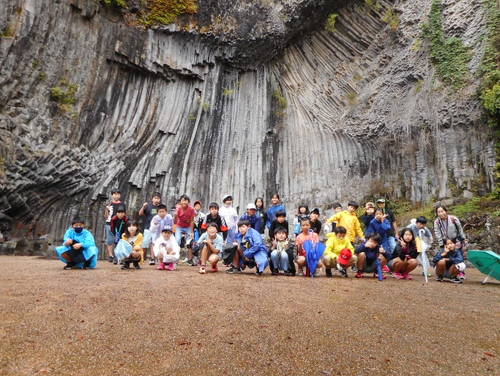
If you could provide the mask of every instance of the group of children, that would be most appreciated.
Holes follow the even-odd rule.
[[[168,214],[167,206],[161,203],[161,193],[153,193],[151,202],[145,202],[138,213],[144,217],[143,233],[140,232],[138,222],[127,217],[120,190],[115,188],[111,194],[112,201],[105,208],[108,261],[121,265],[121,269],[140,268],[149,251],[151,266],[159,262],[158,270],[175,270],[180,260],[181,246],[188,250],[185,262],[192,266],[198,266],[200,275],[207,273],[207,261],[213,273],[218,271],[219,262],[228,267],[226,273],[237,274],[248,268],[256,268],[256,274],[261,275],[269,264],[273,275],[303,275],[309,272],[306,243],[319,244],[322,227],[319,208],[315,208],[310,211],[307,205],[301,204],[295,214],[294,241],[289,237],[289,225],[285,208],[281,205],[279,195],[275,194],[271,197],[272,206],[265,210],[263,198],[258,198],[246,206],[246,213],[239,217],[236,210],[232,205],[233,198],[230,194],[223,197],[221,207],[215,202],[210,203],[206,215],[202,211],[202,203],[196,200],[191,207],[189,196],[183,194],[174,208]],[[378,277],[377,268],[390,273],[394,278],[412,280],[411,272],[421,263],[425,264],[427,258],[420,258],[422,251],[431,246],[433,240],[425,217],[420,217],[399,233],[394,214],[387,207],[382,197],[377,203],[367,202],[362,220],[365,230],[363,231],[357,215],[358,204],[354,201],[348,202],[346,211],[338,203],[333,206],[334,214],[329,218],[325,218],[326,246],[315,270],[325,269],[326,277],[333,277],[332,270],[336,269],[342,277],[347,277],[350,268],[358,279],[370,272]],[[437,218],[434,223],[434,230],[440,250],[433,260],[438,281],[443,281],[445,277],[456,283],[463,283],[465,268],[462,250],[466,245],[466,238],[459,220],[449,214],[444,206],[438,206],[436,210]],[[75,218],[64,236],[64,244],[56,249],[66,268],[95,268],[98,252],[92,234],[84,228],[84,221],[80,218]],[[270,238],[267,245],[264,240],[265,230]]]

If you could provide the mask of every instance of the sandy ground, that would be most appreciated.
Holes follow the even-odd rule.
[[[197,268],[182,265],[175,271],[158,271],[147,264],[140,270],[122,270],[102,260],[95,270],[63,270],[61,261],[24,257],[2,256],[0,260],[0,375],[222,375],[397,375],[450,374],[473,375],[500,374],[500,282],[481,285],[484,276],[476,270],[468,270],[465,284],[439,283],[433,279],[426,285],[419,267],[414,273],[414,281],[388,279],[382,282],[372,278],[355,279],[352,272],[349,278],[319,278],[271,276],[269,270],[259,277],[248,271],[241,275],[227,275],[223,266],[218,273],[198,274]]]

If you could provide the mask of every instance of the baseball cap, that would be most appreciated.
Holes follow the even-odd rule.
[[[196,206],[198,203],[201,207],[202,205],[201,201],[197,200],[193,203],[193,206]]]
[[[386,202],[384,198],[379,198],[377,201],[377,203],[385,203]]]
[[[121,193],[121,190],[118,188],[113,188],[111,192],[111,194],[118,193],[122,194]]]
[[[254,203],[250,203],[247,205],[247,209],[252,209],[256,210],[257,209]]]
[[[233,200],[233,199],[232,195],[225,195],[222,200],[223,203],[225,203],[225,201],[229,199],[232,200]]]
[[[172,226],[168,225],[166,225],[162,228],[162,232],[167,231],[173,232],[172,231]]]
[[[338,263],[342,265],[348,265],[350,260],[352,256],[352,252],[348,248],[344,248],[340,253],[340,255],[338,259]]]
[[[320,209],[316,207],[317,208],[313,208],[310,212],[311,213],[317,213],[319,216],[320,212]]]
[[[160,192],[153,192],[152,197],[152,198],[157,197],[159,197],[161,200],[161,196]]]

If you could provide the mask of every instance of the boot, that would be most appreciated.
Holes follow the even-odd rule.
[[[130,269],[130,262],[132,261],[125,259],[123,265],[122,264],[121,269]]]

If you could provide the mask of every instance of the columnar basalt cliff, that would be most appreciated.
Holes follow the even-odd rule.
[[[5,214],[0,231],[17,237],[46,235],[58,240],[74,214],[83,215],[99,241],[103,238],[103,211],[112,187],[121,187],[131,215],[158,189],[169,206],[182,192],[204,202],[219,201],[224,193],[232,193],[240,210],[259,195],[269,200],[271,192],[278,191],[290,209],[302,201],[320,206],[335,200],[362,199],[381,193],[423,202],[465,189],[488,192],[492,188],[495,151],[476,95],[487,15],[479,0],[443,0],[443,27],[446,35],[460,37],[471,50],[465,87],[457,91],[440,84],[421,33],[433,1],[380,1],[378,8],[361,1],[334,0],[198,1],[198,14],[182,16],[173,25],[144,29],[134,24],[132,12],[91,0],[0,0],[0,27],[3,32],[0,48],[0,210]],[[388,6],[400,17],[396,27],[381,20]],[[334,32],[325,30],[326,17],[337,13]]]

